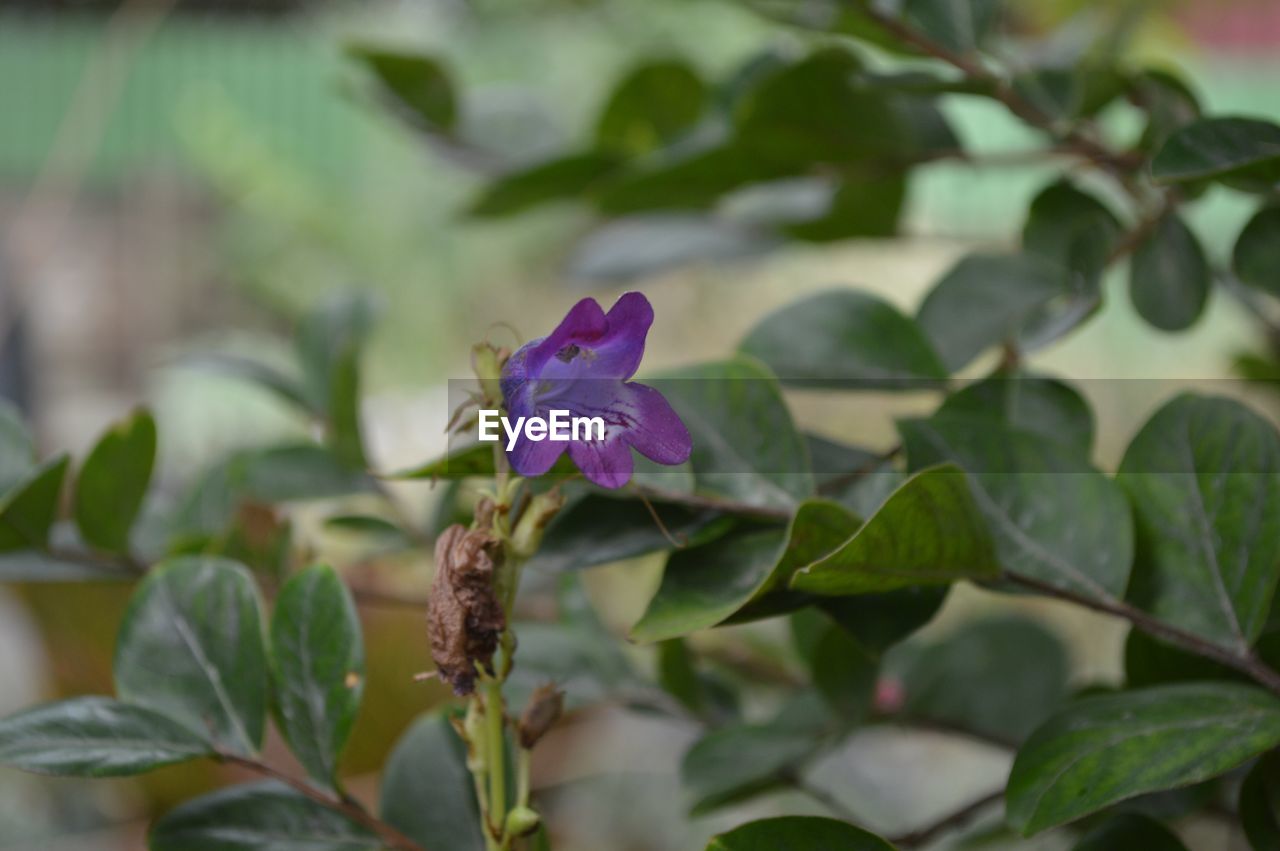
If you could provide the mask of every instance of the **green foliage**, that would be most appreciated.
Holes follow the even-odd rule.
[[[1280,206],[1269,206],[1259,210],[1240,233],[1233,252],[1233,265],[1235,273],[1241,282],[1264,292],[1274,295],[1280,294],[1280,224]]]
[[[1152,175],[1159,181],[1174,183],[1214,180],[1245,191],[1271,191],[1280,179],[1280,125],[1256,119],[1215,117],[1198,120],[1173,133],[1151,162]]]
[[[434,714],[420,718],[396,745],[384,771],[381,799],[381,818],[426,848],[455,848],[459,851],[482,851],[486,846],[479,828],[479,816],[472,783],[466,767],[464,745],[455,732],[449,715]]]
[[[1181,331],[1191,326],[1203,312],[1208,297],[1211,281],[1209,265],[1198,239],[1180,218],[1172,214],[1161,218],[1152,233],[1135,251],[1130,268],[1130,296],[1136,310],[1150,325],[1165,331]]]
[[[85,461],[76,485],[75,517],[82,536],[90,544],[107,552],[127,553],[129,546],[129,534],[141,508],[150,481],[156,453],[156,426],[151,414],[140,410],[119,423],[104,434]]]
[[[893,846],[879,837],[840,821],[813,817],[783,817],[753,822],[714,838],[705,851],[772,851],[782,846],[795,851],[821,851],[832,848],[839,848],[848,851],[893,851]]]

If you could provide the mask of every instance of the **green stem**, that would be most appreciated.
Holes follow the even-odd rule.
[[[529,806],[531,791],[531,752],[527,749],[522,747],[517,750],[517,807],[525,808]]]
[[[507,817],[506,794],[505,723],[501,682],[497,679],[489,679],[485,687],[485,706],[489,787],[489,812],[501,834]],[[505,837],[499,836],[499,847],[505,847]]]

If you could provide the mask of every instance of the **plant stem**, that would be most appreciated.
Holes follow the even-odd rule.
[[[505,847],[504,829],[507,812],[506,799],[506,769],[505,718],[500,680],[491,679],[486,682],[484,704],[486,726],[488,774],[489,778],[489,805],[490,817],[496,819],[495,825],[500,834],[498,838],[500,847]]]
[[[517,788],[516,807],[525,808],[529,806],[531,791],[531,752],[523,747],[519,747],[516,752]]]

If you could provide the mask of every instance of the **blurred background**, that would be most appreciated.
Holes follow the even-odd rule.
[[[726,0],[367,0],[0,0],[0,391],[30,417],[42,448],[82,452],[106,425],[142,401],[154,407],[161,430],[161,480],[176,494],[202,469],[231,451],[304,434],[308,425],[262,392],[188,365],[191,354],[216,350],[283,360],[293,319],[338,291],[366,291],[383,306],[366,373],[368,427],[376,469],[402,469],[442,450],[446,380],[466,374],[469,345],[506,320],[527,337],[540,335],[583,293],[608,302],[625,289],[643,287],[658,311],[646,369],[723,356],[761,316],[804,293],[844,282],[870,286],[908,310],[954,258],[975,245],[1011,242],[1029,199],[1051,174],[1043,167],[984,169],[943,162],[920,169],[910,186],[905,239],[787,247],[749,260],[706,261],[649,236],[602,257],[584,242],[590,217],[572,205],[496,222],[471,222],[461,213],[486,171],[465,152],[427,145],[376,103],[350,45],[424,49],[445,58],[468,97],[464,131],[510,161],[534,161],[585,134],[610,84],[641,58],[666,53],[721,76],[761,49],[792,37]],[[575,718],[544,750],[539,785],[551,794],[565,849],[686,849],[742,814],[685,822],[676,769],[693,731],[608,709]],[[1208,111],[1280,118],[1280,5],[1271,0],[1014,1],[1018,25],[1030,32],[1068,22],[1055,46],[1066,54],[1120,20],[1131,56],[1185,69]],[[1099,463],[1111,466],[1137,424],[1175,382],[1220,381],[1256,329],[1234,304],[1217,297],[1193,332],[1166,337],[1140,322],[1114,282],[1102,317],[1034,362],[1047,370],[1078,379],[1099,413]],[[128,588],[60,585],[0,590],[0,714],[61,694],[109,691],[112,638]],[[148,819],[176,801],[235,777],[207,766],[169,770],[139,781],[48,782],[0,769],[0,849],[139,849]],[[1001,778],[1009,755],[974,743],[873,732],[860,735],[819,769],[853,810],[908,822],[908,807],[924,799],[944,811]],[[356,775],[372,774],[410,719],[443,695],[410,679],[428,666],[423,613],[401,606],[365,610],[371,681],[347,766]],[[1075,684],[1117,678],[1123,632],[1111,622],[1041,602],[1034,611],[1062,640]],[[653,563],[593,570],[586,590],[608,625],[623,635],[654,587]],[[966,148],[1001,151],[1027,145],[1026,132],[989,103],[947,105]],[[1212,255],[1223,257],[1251,208],[1248,203],[1221,191],[1196,208],[1194,224]],[[892,441],[888,406],[912,401],[863,396],[842,439],[877,447]],[[1014,605],[976,592],[956,594],[924,637],[941,635],[969,616]],[[1186,828],[1197,848],[1228,848],[1225,829],[1207,822]],[[711,641],[777,643],[767,626],[726,631]],[[399,582],[424,594],[430,566],[406,564]],[[426,518],[433,495],[415,485],[402,498]],[[829,403],[800,398],[800,413],[820,423]],[[767,801],[765,809],[818,812],[811,801]],[[319,537],[316,549],[342,563],[344,543]],[[933,770],[943,755],[958,767],[952,777]],[[356,791],[375,793],[372,776]]]

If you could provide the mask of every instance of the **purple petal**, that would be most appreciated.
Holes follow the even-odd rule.
[[[630,445],[652,461],[668,465],[681,464],[689,459],[692,448],[692,440],[687,428],[662,394],[654,388],[638,383],[629,383],[624,386],[629,396],[629,410],[632,424],[624,434]]]
[[[517,440],[513,448],[506,453],[513,470],[521,476],[534,477],[547,473],[554,465],[570,444],[564,442],[547,440],[539,441],[528,440],[521,435]],[[506,440],[505,434],[501,439]]]
[[[570,457],[588,480],[602,487],[610,489],[620,488],[630,480],[634,467],[634,461],[629,447],[625,441],[619,436],[608,436],[602,441],[579,441],[568,444]]]
[[[646,297],[637,291],[622,295],[606,316],[594,299],[584,299],[576,304],[557,328],[545,338],[522,347],[523,358],[517,364],[527,375],[545,379],[613,378],[625,380],[634,374],[642,359],[646,337],[653,320],[653,310]]]

